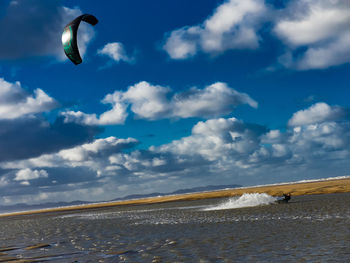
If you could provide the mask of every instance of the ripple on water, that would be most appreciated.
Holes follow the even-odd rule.
[[[130,262],[273,262],[282,259],[289,262],[306,261],[315,261],[346,262],[350,254],[350,207],[346,204],[350,202],[350,194],[295,197],[290,204],[278,205],[267,205],[245,208],[204,211],[203,208],[217,206],[227,201],[218,199],[129,207],[119,207],[89,211],[58,213],[0,219],[0,262],[18,259],[30,261],[75,262],[116,262],[121,261]]]

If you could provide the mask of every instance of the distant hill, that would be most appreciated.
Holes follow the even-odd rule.
[[[242,187],[242,185],[238,185],[234,184],[235,185],[211,185],[186,189],[182,189],[169,193],[164,193],[156,192],[148,194],[139,194],[129,195],[124,197],[111,200],[112,201],[116,201],[134,199],[138,199],[152,197],[170,195],[184,194],[200,192],[212,191],[225,189],[230,188],[235,188]]]
[[[92,202],[80,201],[73,201],[71,202],[52,202],[40,204],[30,205],[21,203],[13,205],[5,206],[0,206],[0,213],[7,213],[21,211],[37,210],[42,209],[57,207],[62,207],[79,205],[91,203]]]
[[[234,188],[243,187],[240,185],[235,185],[211,185],[186,189],[182,189],[169,193],[162,193],[156,192],[148,194],[135,194],[126,196],[121,198],[117,198],[109,201],[117,201],[135,199],[139,199],[143,198],[160,196],[171,195],[183,194],[201,192],[220,190],[230,188]],[[60,207],[79,205],[88,204],[94,202],[78,201],[73,201],[71,202],[62,202],[52,203],[54,202],[33,205],[29,205],[21,203],[13,205],[7,206],[0,206],[0,213],[7,213],[19,211],[23,211],[43,209],[47,208]]]

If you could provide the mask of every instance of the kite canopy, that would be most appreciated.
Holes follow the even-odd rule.
[[[79,52],[77,41],[77,34],[79,26],[81,21],[87,22],[93,26],[97,24],[99,22],[98,21],[95,16],[89,14],[85,14],[76,18],[68,24],[66,25],[62,34],[62,43],[66,56],[76,65],[82,63],[82,59]]]

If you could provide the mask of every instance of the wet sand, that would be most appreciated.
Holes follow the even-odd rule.
[[[46,209],[31,211],[17,212],[5,214],[1,214],[0,217],[14,216],[35,214],[68,211],[102,208],[125,205],[132,205],[149,204],[178,201],[185,201],[215,198],[220,198],[238,196],[247,193],[265,193],[274,196],[280,196],[284,193],[289,193],[293,196],[304,195],[329,194],[334,193],[341,193],[350,192],[350,179],[341,179],[311,182],[275,185],[240,188],[215,191],[167,196],[146,198],[132,200],[98,203],[84,205],[64,207]]]
[[[240,199],[220,198],[162,203],[149,205],[117,206],[92,210],[84,210],[0,218],[0,262],[130,262],[306,262],[349,262],[350,247],[347,241],[350,234],[350,193],[340,193],[338,194],[327,194],[294,196],[289,204],[272,204],[274,198],[267,197],[271,203],[265,203],[266,195],[251,195],[241,201],[241,207],[235,207],[234,203]],[[256,206],[251,206],[248,201],[256,202]]]

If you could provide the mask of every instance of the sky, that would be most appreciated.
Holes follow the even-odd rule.
[[[115,1],[3,0],[0,4],[0,169],[0,205],[10,205],[20,203],[33,204],[49,202],[81,200],[88,201],[104,201],[132,194],[159,192],[168,193],[179,189],[202,186],[239,184],[246,186],[350,175],[350,92],[349,88],[350,54],[350,2],[337,0],[192,0]],[[76,66],[66,58],[62,47],[61,36],[65,25],[81,14],[92,14],[100,21],[94,27],[82,21],[78,33],[78,44],[84,62]]]

